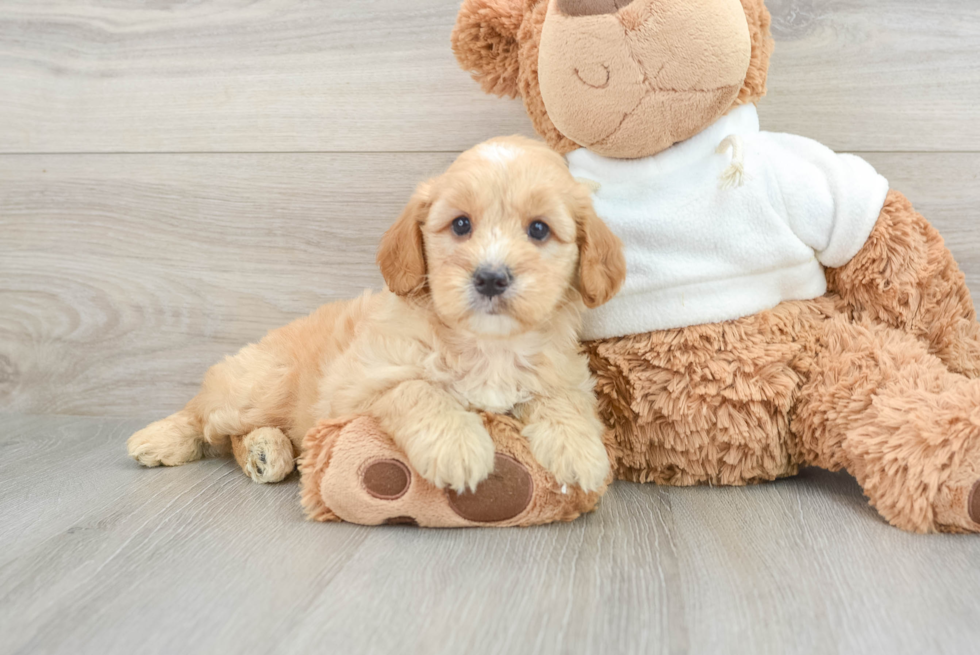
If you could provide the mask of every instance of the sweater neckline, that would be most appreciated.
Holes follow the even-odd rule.
[[[633,179],[638,181],[665,174],[681,168],[714,154],[716,149],[723,140],[732,135],[742,136],[760,132],[758,112],[754,103],[737,107],[698,134],[659,153],[648,157],[636,159],[620,159],[604,157],[585,148],[575,150],[565,155],[576,176],[603,182],[614,180],[619,183],[628,183]]]

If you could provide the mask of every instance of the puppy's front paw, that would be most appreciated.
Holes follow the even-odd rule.
[[[478,415],[467,412],[459,412],[426,425],[415,438],[406,443],[406,453],[412,466],[426,479],[439,488],[450,488],[461,494],[467,489],[473,490],[493,471],[495,451],[494,444],[481,419]]]
[[[565,424],[550,422],[539,422],[526,425],[521,433],[528,439],[532,453],[541,465],[554,475],[561,485],[570,484],[578,485],[585,493],[599,490],[609,474],[610,466],[607,452],[601,440],[601,427],[589,426],[594,429],[575,428]]]

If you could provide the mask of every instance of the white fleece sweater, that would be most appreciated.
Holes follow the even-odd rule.
[[[593,198],[597,213],[624,242],[628,276],[622,290],[612,301],[586,314],[583,339],[597,339],[736,319],[769,309],[783,301],[810,299],[826,293],[824,266],[839,267],[851,260],[865,243],[882,210],[890,186],[867,162],[853,155],[839,155],[813,140],[793,135],[761,132],[755,106],[740,106],[696,136],[654,156],[637,160],[608,159],[582,148],[567,155],[572,175],[599,184]],[[735,157],[731,149],[719,155],[715,149],[732,135],[743,148],[744,174],[741,186],[724,189],[721,180]]]

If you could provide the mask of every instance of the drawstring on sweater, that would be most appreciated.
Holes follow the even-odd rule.
[[[591,193],[596,193],[601,189],[601,184],[596,181],[586,178],[578,177],[574,180],[588,188]]]
[[[738,135],[733,134],[724,139],[716,149],[716,154],[725,154],[730,148],[732,151],[732,161],[729,167],[725,169],[720,179],[720,185],[721,189],[726,190],[743,186],[746,178],[744,158],[744,140]]]
[[[732,161],[722,174],[720,181],[720,188],[726,190],[743,186],[747,177],[745,170],[745,163],[744,142],[741,136],[733,134],[724,139],[716,149],[716,154],[724,154],[732,150]],[[582,177],[578,177],[574,179],[588,188],[591,193],[597,193],[602,185],[596,181]]]

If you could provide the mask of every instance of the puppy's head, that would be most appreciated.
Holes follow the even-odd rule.
[[[593,212],[589,191],[572,178],[563,159],[541,143],[518,137],[490,140],[462,154],[445,174],[421,185],[394,226],[385,234],[377,259],[389,289],[402,296],[430,294],[435,310],[446,324],[484,335],[508,336],[540,327],[563,305],[580,300],[588,307],[599,306],[616,294],[625,276],[625,264],[620,241]]]

